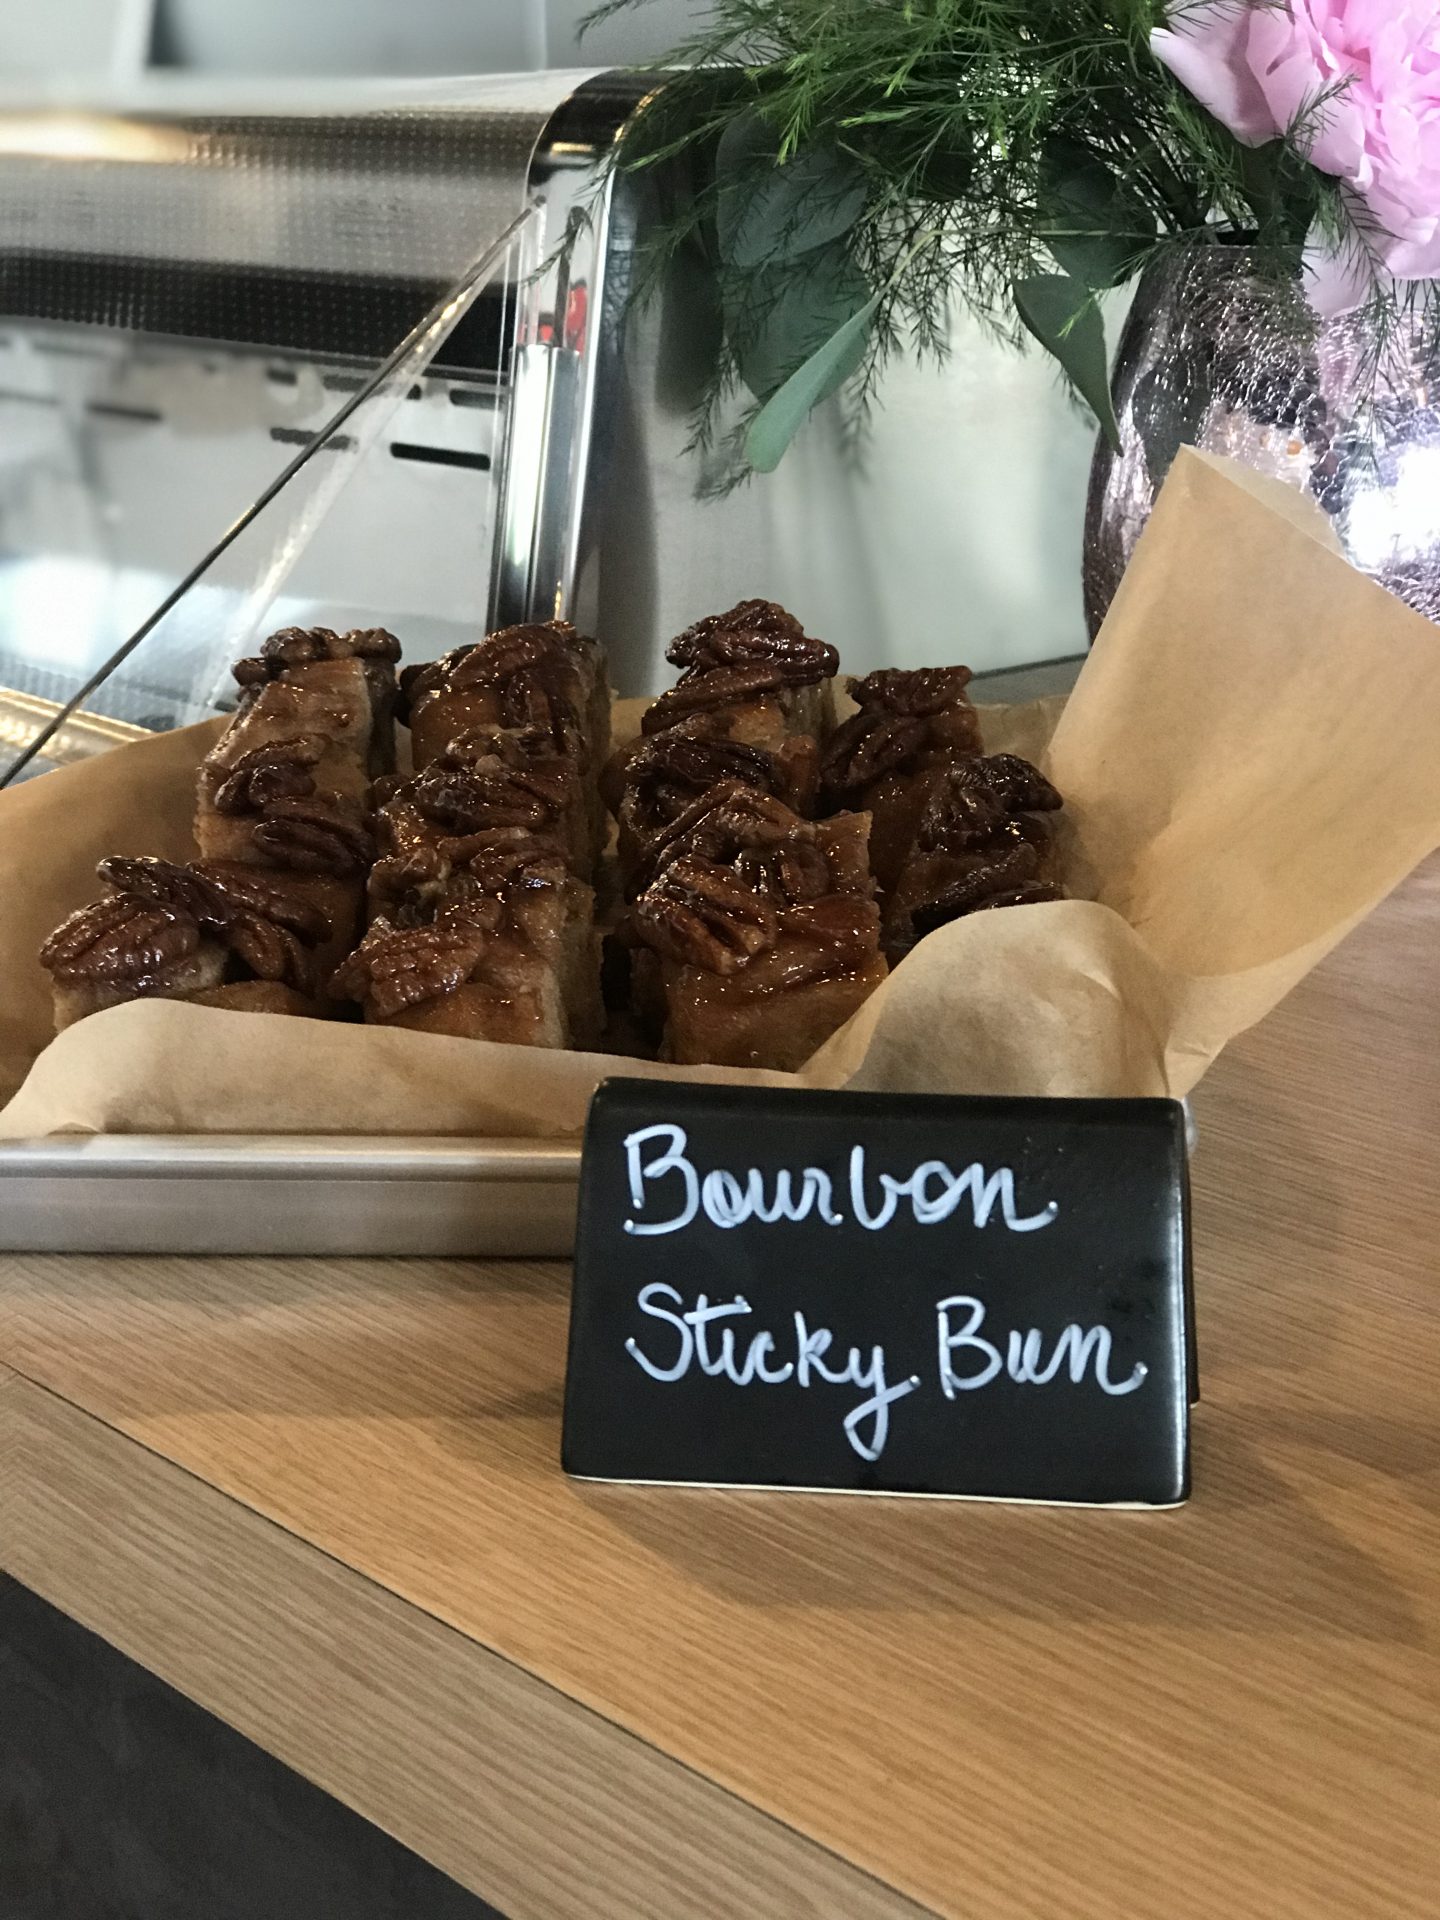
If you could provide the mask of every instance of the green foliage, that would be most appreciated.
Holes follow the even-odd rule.
[[[862,405],[886,359],[898,349],[943,356],[956,302],[1011,342],[1028,330],[1053,353],[1068,379],[1110,428],[1106,347],[1096,294],[1139,272],[1162,246],[1207,245],[1244,233],[1279,282],[1293,276],[1310,222],[1336,212],[1317,175],[1287,143],[1246,150],[1151,55],[1148,35],[1164,18],[1164,0],[713,0],[707,28],[663,63],[673,71],[626,135],[618,163],[683,181],[645,276],[653,284],[679,254],[717,277],[726,330],[697,438],[708,444],[736,395],[754,399],[732,441],[742,463],[772,465],[814,401],[846,381]],[[591,21],[645,0],[610,0]]]
[[[1118,449],[1118,429],[1110,391],[1108,357],[1102,318],[1091,286],[1067,274],[1034,276],[1015,283],[1014,293],[1017,310],[1024,325],[1060,364],[1075,389],[1092,407],[1109,442]]]

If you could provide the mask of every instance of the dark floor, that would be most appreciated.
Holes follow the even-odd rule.
[[[13,1581],[0,1574],[0,1920],[499,1920],[494,1911],[384,1834]]]

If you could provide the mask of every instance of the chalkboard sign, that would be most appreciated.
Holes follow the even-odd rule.
[[[609,1081],[592,1102],[583,1156],[563,1441],[565,1471],[594,1479],[1157,1506],[1181,1503],[1189,1493],[1188,1410],[1194,1360],[1188,1285],[1188,1197],[1183,1111],[1175,1102],[912,1097]]]

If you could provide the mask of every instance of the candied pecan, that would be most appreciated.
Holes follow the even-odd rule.
[[[550,739],[554,751],[571,756],[580,753],[584,740],[584,731],[579,712],[564,688],[548,684],[543,669],[515,674],[501,692],[501,713],[506,726],[543,731]]]
[[[546,726],[480,726],[463,729],[430,764],[457,770],[468,770],[481,760],[497,758],[507,767],[530,769],[538,763],[563,759],[556,751],[552,735]]]
[[[641,729],[645,735],[654,734],[690,716],[752,701],[780,690],[786,683],[782,670],[776,663],[762,663],[717,667],[686,678],[657,698],[642,716]]]
[[[718,632],[741,630],[787,638],[804,637],[801,623],[778,603],[752,597],[739,603],[725,612],[706,616],[694,623],[672,641],[666,651],[667,658],[675,664],[685,666],[692,664],[711,636]]]
[[[801,819],[782,800],[733,781],[721,783],[693,801],[643,847],[633,884],[637,893],[678,858],[691,857],[732,868],[748,885],[781,901],[815,897],[834,888],[833,870],[813,823]]]
[[[335,998],[361,1001],[382,1018],[391,1018],[405,1009],[459,990],[469,979],[485,950],[488,935],[472,925],[399,929],[377,919],[360,946],[332,976],[326,991]]]
[[[788,843],[766,848],[746,847],[735,856],[733,864],[736,873],[755,889],[791,903],[815,900],[833,891],[833,880],[829,862],[822,848],[814,842],[795,839]]]
[[[309,770],[321,760],[328,745],[322,736],[304,733],[290,740],[269,742],[243,753],[227,767],[210,759],[205,770],[215,811],[228,815],[262,811],[267,804],[276,799],[308,796],[315,791],[315,780]]]
[[[1042,812],[1059,810],[1065,804],[1057,789],[1034,765],[1017,755],[1003,753],[985,757],[973,763],[978,768],[985,768],[988,777],[1003,788],[1007,805],[1013,812]]]
[[[376,862],[369,877],[369,896],[372,912],[400,926],[425,925],[433,915],[434,902],[451,871],[449,860],[439,849],[418,848],[408,852],[383,857]]]
[[[292,627],[273,633],[262,644],[259,654],[237,662],[232,670],[233,676],[244,689],[281,676],[287,669],[322,661],[354,658],[395,662],[400,658],[401,645],[394,635],[381,628],[351,630],[342,636],[322,627],[307,629]]]
[[[700,620],[670,643],[665,656],[683,670],[681,685],[717,668],[763,665],[773,666],[781,676],[779,684],[790,686],[812,685],[835,674],[839,663],[836,648],[806,635],[799,622],[776,603],[749,599],[726,612]]]
[[[685,808],[643,849],[642,872],[652,875],[680,854],[693,854],[710,861],[729,862],[746,849],[769,849],[815,840],[815,829],[776,797],[759,793],[738,781],[726,781],[706,791]]]
[[[566,879],[568,870],[562,850],[551,842],[527,833],[497,832],[478,836],[457,845],[457,852],[464,851],[466,875],[481,892],[499,894],[514,890],[528,890],[559,885]]]
[[[1000,850],[973,854],[973,864],[929,898],[914,905],[910,917],[917,936],[989,904],[1000,904],[999,896],[1051,886],[1040,878],[1041,855],[1032,843],[1018,841]],[[1037,897],[1061,898],[1058,887]]]
[[[928,801],[920,825],[917,844],[924,850],[941,850],[958,853],[982,846],[1003,833],[1016,814],[1053,811],[1062,807],[1061,796],[1037,769],[1016,755],[1004,754],[961,761],[947,771]]]
[[[211,888],[231,920],[241,916],[264,919],[308,942],[318,942],[329,936],[331,929],[329,918],[318,906],[294,893],[294,884],[254,866],[237,861],[217,860],[197,862],[188,872]]]
[[[236,914],[225,934],[226,943],[259,979],[284,982],[302,993],[314,995],[317,983],[317,971],[313,949],[304,944],[295,933],[267,918],[241,912]]]
[[[957,666],[908,669],[881,669],[851,683],[849,691],[861,709],[877,708],[893,714],[915,717],[930,716],[955,707],[970,707],[966,689],[974,676],[968,666]]]
[[[365,871],[374,856],[373,838],[364,827],[318,799],[282,799],[269,804],[251,836],[255,847],[282,867],[305,872],[342,876]]]
[[[641,895],[634,909],[634,925],[644,940],[662,954],[678,962],[700,966],[721,975],[737,972],[753,955],[775,944],[777,921],[774,906],[724,866],[688,856],[673,860]]]
[[[837,650],[826,643],[804,636],[792,637],[757,632],[723,631],[712,634],[701,648],[695,649],[693,662],[681,676],[681,684],[721,667],[770,666],[779,672],[783,686],[812,685],[834,675],[839,666]],[[677,658],[672,644],[670,658]]]
[[[232,669],[232,675],[243,688],[277,677],[290,667],[341,657],[344,650],[340,637],[331,630],[319,627],[311,629],[289,627],[270,635],[262,644],[259,654],[237,662]]]
[[[43,943],[39,957],[56,979],[67,982],[87,981],[95,984],[136,983],[151,979],[194,954],[200,945],[201,929],[194,916],[182,909],[127,891],[113,894],[72,913]]]
[[[451,689],[457,691],[483,686],[500,687],[516,674],[545,664],[571,666],[577,634],[569,622],[525,623],[496,631],[471,648],[459,650],[450,655],[446,678]]]
[[[153,857],[111,857],[101,860],[96,873],[115,893],[131,895],[154,905],[169,908],[193,918],[202,927],[213,931],[225,925],[229,913],[218,893],[195,868]]]
[[[575,796],[574,782],[564,771],[548,772],[506,766],[497,755],[464,770],[433,763],[415,780],[412,791],[415,804],[425,817],[462,835],[502,826],[542,827],[552,823]]]
[[[385,628],[353,629],[344,636],[343,645],[352,656],[366,660],[377,659],[390,662],[398,662],[401,652],[401,642]]]
[[[905,768],[928,744],[929,730],[925,718],[888,713],[874,708],[864,708],[837,726],[823,749],[821,762],[822,780],[829,793],[839,795],[860,790],[885,774]]]
[[[408,668],[400,677],[402,710],[407,714],[423,696],[438,692],[457,692],[485,688],[498,692],[502,724],[514,728],[536,728],[560,751],[572,755],[583,742],[583,729],[577,704],[582,692],[576,657],[585,643],[567,621],[522,625],[501,630],[478,643],[454,650],[436,661]]]
[[[667,825],[690,800],[722,782],[736,781],[754,790],[778,796],[787,784],[781,763],[774,754],[714,732],[704,715],[679,723],[644,741],[629,758],[625,770],[629,811],[638,833],[652,833]]]

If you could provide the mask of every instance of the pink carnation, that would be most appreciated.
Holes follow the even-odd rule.
[[[1402,279],[1440,279],[1440,9],[1435,0],[1207,0],[1198,5],[1182,0],[1168,29],[1153,33],[1153,50],[1190,91],[1244,142],[1257,146],[1295,129],[1313,165],[1348,184],[1359,245],[1347,261],[1316,259],[1315,303],[1330,312],[1358,302],[1378,273]]]

